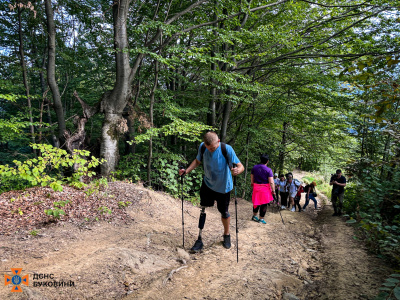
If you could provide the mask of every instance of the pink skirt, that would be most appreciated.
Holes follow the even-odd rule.
[[[252,200],[254,208],[255,207],[264,204],[266,204],[272,201],[273,201],[273,197],[271,189],[270,184],[258,184],[254,183],[253,188]]]

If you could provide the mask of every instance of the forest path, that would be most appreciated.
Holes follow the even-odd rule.
[[[141,194],[141,198],[127,209],[132,220],[123,225],[100,222],[78,227],[70,222],[44,228],[39,236],[0,236],[0,268],[3,272],[12,268],[23,267],[23,274],[31,274],[29,287],[22,286],[23,293],[10,293],[10,286],[0,285],[0,299],[368,299],[377,294],[379,286],[390,272],[389,268],[383,266],[383,262],[368,254],[361,243],[353,239],[353,229],[340,218],[331,216],[333,211],[330,205],[326,205],[319,211],[314,211],[311,205],[302,213],[282,210],[283,224],[279,212],[269,208],[266,217],[267,224],[263,225],[250,220],[252,215],[252,204],[242,199],[238,199],[239,251],[239,263],[236,262],[235,206],[232,199],[230,210],[232,216],[231,225],[232,248],[227,250],[222,247],[222,224],[216,207],[207,209],[207,220],[203,232],[204,252],[190,255],[182,249],[181,201],[165,194],[148,190],[140,186],[124,183],[122,187],[127,193]],[[190,249],[198,234],[197,226],[200,209],[185,201],[184,206],[185,228],[185,250]],[[74,282],[74,286],[51,287],[48,282]],[[33,274],[53,274],[54,279],[34,279]],[[294,172],[295,178],[301,179],[303,173]]]

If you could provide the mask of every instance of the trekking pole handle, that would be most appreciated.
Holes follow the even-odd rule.
[[[180,174],[181,180],[182,182],[183,180],[183,178],[186,173],[186,169],[185,171],[181,176]],[[180,165],[179,168],[181,170],[186,168],[182,165]]]
[[[233,168],[236,168],[238,166],[236,165],[238,164],[234,163],[232,164]],[[234,176],[234,184],[236,187],[236,176]]]

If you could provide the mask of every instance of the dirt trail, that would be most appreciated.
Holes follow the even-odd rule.
[[[283,225],[279,212],[268,209],[265,225],[251,221],[253,204],[238,198],[239,252],[239,263],[236,262],[236,242],[234,204],[233,200],[230,209],[232,216],[231,228],[232,248],[227,250],[222,247],[222,227],[219,214],[216,208],[207,209],[206,227],[203,231],[204,251],[199,254],[189,254],[181,249],[182,243],[181,202],[164,194],[151,191],[137,185],[126,184],[126,191],[142,195],[140,200],[127,209],[132,221],[124,225],[118,225],[102,222],[81,226],[65,223],[43,229],[40,236],[0,236],[0,270],[4,271],[19,267],[23,268],[23,275],[30,274],[30,287],[22,286],[23,294],[10,293],[10,286],[0,285],[0,299],[367,299],[376,294],[380,284],[391,271],[382,262],[369,255],[360,243],[353,239],[353,230],[340,218],[331,217],[332,207],[326,204],[318,214],[310,205],[305,213],[282,211]],[[198,234],[197,224],[200,209],[185,202],[185,248],[190,249]],[[74,287],[33,286],[48,280],[32,280],[34,274],[53,274],[56,282],[74,282]],[[295,172],[295,178],[301,178],[301,174]]]

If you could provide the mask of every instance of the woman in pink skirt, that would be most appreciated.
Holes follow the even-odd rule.
[[[266,154],[262,154],[260,157],[261,163],[256,165],[252,168],[251,175],[251,184],[253,188],[252,200],[253,204],[253,215],[252,220],[263,224],[267,224],[264,218],[267,208],[267,204],[273,200],[273,195],[275,195],[275,188],[274,184],[273,173],[271,169],[266,165],[269,161],[269,156]],[[258,211],[260,218],[257,217]]]

